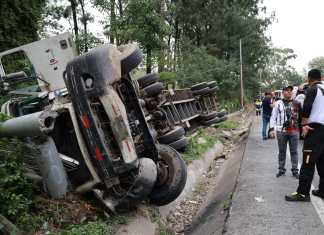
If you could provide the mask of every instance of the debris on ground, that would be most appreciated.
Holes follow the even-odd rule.
[[[215,136],[221,140],[224,146],[224,150],[221,155],[216,157],[209,168],[209,171],[202,175],[202,176],[194,191],[192,196],[186,200],[181,202],[177,207],[176,205],[176,210],[167,217],[166,223],[175,234],[184,234],[185,228],[191,224],[194,217],[200,208],[200,207],[205,200],[208,192],[210,188],[212,188],[215,183],[215,179],[218,175],[219,171],[226,159],[230,152],[235,148],[237,144],[248,132],[248,128],[249,122],[245,121],[249,118],[248,114],[245,114],[239,117],[235,117],[231,118],[228,126],[231,128],[236,125],[236,128],[232,129],[223,128],[217,127],[218,128],[209,127],[205,129],[206,133],[211,133]],[[227,127],[226,121],[223,126]],[[227,138],[221,138],[225,136]]]

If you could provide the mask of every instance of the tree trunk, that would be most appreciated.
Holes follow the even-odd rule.
[[[110,19],[110,26],[111,24],[110,31],[110,43],[113,44],[114,44],[115,40],[114,33],[115,35],[116,21],[115,4],[115,0],[112,0],[111,3],[111,7],[110,12],[111,10]]]
[[[147,53],[146,64],[146,72],[147,74],[151,73],[152,69],[152,51],[151,49],[147,49]]]
[[[179,22],[177,18],[175,21],[175,37],[174,54],[174,63],[173,68],[174,72],[176,70],[177,62],[178,62],[177,59],[178,54],[179,50],[178,45],[179,45],[180,37]]]
[[[87,52],[88,50],[87,32],[87,21],[85,12],[84,7],[84,0],[79,0],[79,2],[81,6],[83,20],[84,30],[84,52]]]
[[[124,15],[124,12],[122,0],[118,0],[118,4],[119,18],[122,19],[123,19]],[[117,34],[116,36],[116,41],[117,45],[119,45],[123,43],[124,43],[118,36]]]
[[[172,35],[171,33],[168,37],[167,44],[167,54],[168,52],[167,57],[167,69],[169,72],[171,68],[172,54],[171,41]]]
[[[77,16],[76,9],[77,5],[75,1],[76,0],[68,0],[70,1],[72,14],[73,20],[74,30],[76,45],[76,49],[78,54],[80,54],[79,41],[78,24],[77,20]]]
[[[166,62],[165,59],[165,52],[166,50],[164,49],[162,49],[161,48],[159,57],[158,62],[158,71],[159,73],[164,71],[165,63]]]

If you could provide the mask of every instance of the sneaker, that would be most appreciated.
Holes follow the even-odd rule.
[[[277,178],[283,175],[285,175],[285,172],[281,171],[279,171],[276,175]]]
[[[295,201],[306,202],[310,202],[310,196],[308,195],[306,195],[296,192],[293,193],[289,195],[286,195],[285,198],[286,201]]]
[[[297,172],[293,172],[295,173],[292,173],[293,177],[296,177],[294,178],[299,179],[299,174]]]
[[[312,190],[312,193],[313,195],[321,198],[324,199],[324,192],[322,192],[318,190]]]

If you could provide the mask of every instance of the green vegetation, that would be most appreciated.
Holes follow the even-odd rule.
[[[210,148],[214,146],[217,141],[217,139],[215,133],[210,132],[206,131],[209,129],[205,129],[201,128],[202,129],[199,129],[196,136],[192,137],[189,141],[189,143],[184,153],[182,156],[186,164],[190,164],[192,161],[200,158],[202,154],[203,154]]]
[[[228,120],[226,121],[221,123],[217,125],[217,128],[225,129],[227,130],[236,129],[239,125],[239,123],[234,121]]]
[[[318,56],[320,57],[316,57],[311,60],[308,65],[309,68],[312,69],[319,69],[322,73],[323,75],[324,73],[324,56]]]
[[[31,149],[19,140],[15,138],[1,138],[0,143],[0,203],[0,213],[13,222],[17,224],[19,228],[28,230],[32,224],[29,220],[29,212],[33,204],[33,199],[34,197],[32,187],[32,183],[24,176],[23,159],[26,155],[31,155],[35,154],[35,151]]]
[[[64,231],[59,234],[63,235],[78,235],[97,234],[105,234],[110,235],[114,234],[113,232],[113,228],[105,222],[101,221],[97,221],[93,222],[90,222],[86,224],[81,225],[77,225],[71,226],[72,227],[68,230]]]
[[[125,216],[117,215],[119,216],[114,216],[105,221],[101,220],[80,224],[73,225],[58,234],[63,235],[86,235],[90,234],[97,235],[111,235],[115,234],[119,226],[122,225],[127,224],[129,220],[129,217]]]
[[[297,73],[297,72],[294,68],[289,65],[289,62],[297,57],[293,50],[288,48],[273,48],[268,55],[268,62],[263,68],[258,71],[262,90],[266,91],[280,89],[284,86],[289,85],[298,85],[304,82],[304,77]]]
[[[225,109],[226,111],[230,113],[233,112],[237,111],[241,109],[241,104],[239,98],[235,99],[221,99],[219,104],[219,108],[221,109]]]
[[[38,31],[41,29],[41,21],[43,10],[47,1],[45,0],[26,0],[22,1],[12,0],[1,0],[0,15],[1,15],[0,26],[0,52],[17,46],[35,41],[39,39]]]

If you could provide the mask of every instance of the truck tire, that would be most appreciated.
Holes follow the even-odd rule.
[[[180,195],[182,191],[185,186],[187,178],[187,168],[183,160],[178,152],[172,148],[166,145],[158,145],[159,156],[158,165],[158,178],[156,183],[149,197],[150,203],[158,206],[162,206],[168,204],[176,199]]]
[[[225,116],[221,117],[216,117],[210,120],[206,121],[205,120],[202,124],[206,126],[207,126],[218,123],[225,121],[227,118],[228,117]]]
[[[184,137],[171,143],[169,143],[169,147],[170,146],[178,151],[183,151],[185,148],[189,143],[188,138]]]
[[[212,119],[218,116],[218,113],[216,112],[211,112],[213,113],[205,114],[200,115],[200,119],[204,121],[207,121]]]
[[[194,91],[196,91],[200,90],[204,88],[208,88],[208,84],[205,82],[201,82],[203,83],[194,84],[196,85],[191,86],[191,90]]]
[[[200,96],[204,95],[209,94],[210,88],[206,87],[199,90],[196,90],[192,92],[194,96]]]
[[[148,74],[138,79],[137,80],[138,83],[140,88],[142,89],[147,86],[152,84],[158,80],[159,76],[159,75],[155,73],[150,73],[152,74]]]
[[[208,94],[212,94],[216,92],[217,90],[218,92],[218,87],[211,87],[213,88],[209,88],[209,90]]]
[[[228,113],[225,111],[219,111],[221,112],[217,112],[217,117],[221,118],[222,117],[226,115]]]
[[[212,82],[208,82],[207,84],[209,88],[217,87],[217,82],[215,81],[210,81]]]
[[[120,62],[121,66],[121,74],[123,75],[127,74],[137,67],[141,62],[143,57],[143,55],[141,51],[137,46],[132,45],[130,46],[123,47],[119,49],[122,53],[122,58]]]
[[[168,144],[173,142],[179,139],[183,136],[184,136],[185,132],[184,128],[181,126],[175,126],[175,128],[174,129],[170,131],[158,138],[158,141],[163,144]]]
[[[143,89],[144,93],[146,97],[151,97],[159,95],[162,91],[164,86],[163,87],[163,83],[159,82],[156,82],[144,88]]]
[[[216,117],[213,118],[209,120],[205,121],[202,122],[203,125],[207,126],[218,123],[220,122],[220,118],[216,116]]]

